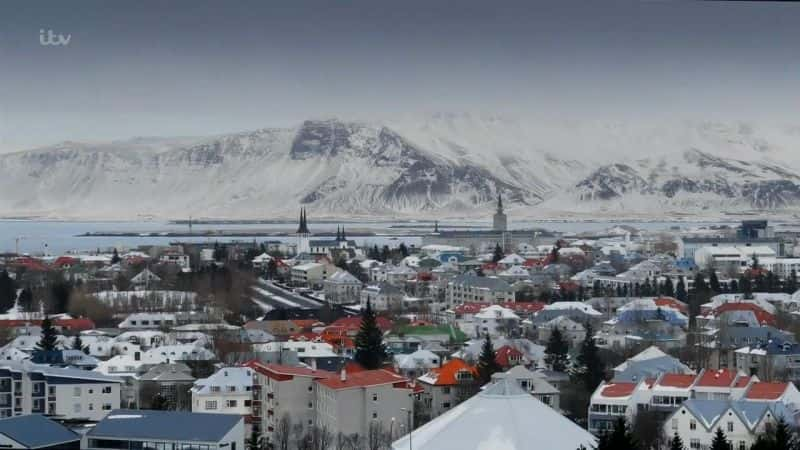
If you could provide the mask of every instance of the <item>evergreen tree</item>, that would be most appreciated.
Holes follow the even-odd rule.
[[[625,419],[621,417],[615,422],[613,430],[607,437],[607,447],[603,449],[598,445],[598,450],[639,450],[639,445],[630,430]]]
[[[252,428],[250,437],[246,441],[246,450],[261,450],[263,447],[263,440],[261,435],[258,431],[257,427],[253,426]]]
[[[505,255],[504,254],[503,250],[499,244],[496,244],[495,248],[494,248],[492,260],[495,264],[496,263],[503,259]]]
[[[688,295],[686,289],[684,277],[680,275],[675,291],[675,295],[676,299],[685,303],[688,301]]]
[[[411,254],[410,253],[408,248],[404,242],[401,242],[398,248],[398,249],[400,253],[403,258],[407,257]]]
[[[669,450],[685,450],[683,442],[680,436],[676,432],[673,437],[670,441],[670,445]]]
[[[675,295],[675,290],[674,285],[671,279],[668,276],[662,286],[661,293],[663,295],[669,297],[674,297]]]
[[[797,272],[793,269],[790,274],[789,278],[786,280],[785,287],[785,292],[791,294],[795,293],[798,289],[798,283]]]
[[[759,259],[755,253],[753,253],[751,263],[751,269],[754,270],[758,270],[761,268],[760,265]]]
[[[711,444],[710,450],[731,450],[732,447],[725,434],[721,428],[718,428],[715,434]]]
[[[362,318],[359,331],[355,338],[355,346],[356,350],[354,360],[365,368],[371,370],[380,368],[387,357],[387,352],[383,342],[383,334],[377,323],[375,314],[371,307],[371,303],[368,299],[366,307],[362,313]]]
[[[545,350],[545,362],[550,366],[552,370],[559,372],[564,372],[567,367],[567,357],[569,349],[568,342],[563,337],[562,333],[557,326],[553,328]]]
[[[170,410],[169,400],[165,397],[159,392],[155,394],[151,401],[151,408],[149,409],[156,410]]]
[[[738,284],[739,290],[744,296],[745,299],[752,299],[753,295],[752,296],[753,290],[751,281],[749,277],[743,275],[741,276]]]
[[[16,291],[17,291],[15,280],[11,278],[7,271],[0,271],[0,314],[2,314],[14,306],[17,295]]]
[[[34,305],[33,295],[31,290],[28,286],[20,291],[18,300],[19,306],[23,312],[33,312],[35,308]]]
[[[84,351],[84,346],[82,341],[80,337],[80,335],[76,335],[74,338],[72,345],[72,349],[77,350]]]
[[[116,248],[114,248],[111,260],[111,264],[116,264],[120,262],[122,260],[121,259]]]
[[[380,256],[380,260],[385,263],[391,259],[391,252],[388,246],[389,245],[384,245],[381,250]]]
[[[272,258],[268,261],[266,269],[266,275],[268,279],[274,279],[277,275],[277,271],[278,267],[277,263],[276,258]]]
[[[501,368],[494,357],[496,357],[491,338],[487,332],[484,341],[477,365],[478,372],[481,384],[485,384],[491,381],[491,376],[495,373],[500,372]]]
[[[36,349],[42,351],[51,351],[56,350],[57,340],[57,332],[52,323],[49,317],[45,317],[41,324],[42,331],[41,332],[41,339],[36,345]]]
[[[722,293],[722,291],[717,275],[716,271],[712,269],[709,275],[709,287],[714,294]]]
[[[773,437],[773,449],[797,450],[800,446],[800,444],[795,438],[787,423],[781,415],[776,425]]]
[[[579,369],[580,380],[584,386],[587,392],[593,392],[596,388],[604,379],[604,364],[599,354],[599,350],[593,337],[593,327],[588,321],[585,326],[586,331],[586,335],[581,345],[580,351],[577,358],[577,362]]]

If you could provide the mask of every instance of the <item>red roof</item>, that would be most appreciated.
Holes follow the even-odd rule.
[[[436,377],[435,385],[440,386],[454,385],[458,383],[457,374],[463,370],[467,370],[473,374],[473,376],[477,376],[478,374],[476,367],[470,365],[463,360],[462,359],[454,358],[444,364],[440,367],[431,369],[430,373],[435,375]]]
[[[618,383],[614,383],[606,385],[601,391],[601,395],[605,397],[626,397],[631,395],[634,391],[638,383],[623,382]]]
[[[291,320],[298,328],[310,330],[314,325],[319,323],[319,321],[315,319],[298,319],[294,320]]]
[[[348,330],[359,330],[361,323],[361,319],[360,315],[355,317],[349,317],[341,318],[332,323],[329,327],[339,327],[344,328]],[[384,332],[390,330],[392,326],[392,322],[388,319],[384,317],[376,317],[376,322],[379,328]]]
[[[659,386],[682,388],[689,388],[694,382],[697,377],[695,375],[677,374],[667,373],[669,374],[664,374],[658,383]]]
[[[727,302],[716,308],[715,312],[717,315],[731,311],[751,311],[755,314],[756,318],[761,325],[767,324],[768,325],[775,325],[775,317],[754,303],[744,302]]]
[[[72,331],[83,331],[95,329],[95,325],[93,321],[87,318],[79,318],[75,319],[52,319],[52,326]],[[38,319],[33,320],[25,319],[14,319],[12,320],[0,320],[0,328],[7,328],[20,327],[30,325],[41,326],[42,320]]]
[[[757,400],[777,400],[785,393],[789,386],[788,383],[778,382],[756,382],[751,386],[746,395],[746,398]]]
[[[24,267],[26,270],[44,272],[49,271],[49,268],[43,264],[40,260],[28,257],[22,257],[16,259],[13,264],[17,266]]]
[[[671,308],[680,311],[681,313],[688,314],[688,306],[684,303],[674,298],[670,297],[663,297],[655,299],[656,306],[663,307]]]
[[[709,369],[708,370],[704,370],[696,384],[696,386],[707,387],[731,387],[736,379],[737,373],[728,369],[715,370]]]
[[[747,386],[751,379],[751,377],[747,376],[742,376],[737,379],[737,381],[735,385],[736,388],[742,388]]]
[[[361,372],[351,373],[345,371],[346,375],[344,381],[338,376],[322,379],[318,382],[331,389],[339,390],[340,389],[348,389],[388,384],[403,384],[397,387],[407,387],[408,383],[408,379],[383,369],[376,370],[366,370]]]
[[[506,345],[499,348],[496,352],[495,361],[502,367],[507,368],[519,363],[522,359],[524,354],[515,348],[508,345]],[[516,363],[511,362],[516,360]]]
[[[75,258],[68,256],[60,256],[54,261],[53,265],[57,267],[62,267],[66,265],[72,266],[78,264],[79,260]]]
[[[274,364],[264,364],[256,360],[252,360],[243,365],[251,368],[257,372],[270,378],[283,381],[292,379],[295,376],[300,376],[318,378],[336,377],[336,373],[323,370],[316,370],[303,367]]]

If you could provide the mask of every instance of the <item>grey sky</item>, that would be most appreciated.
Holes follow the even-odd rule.
[[[535,112],[577,116],[718,116],[789,121],[800,117],[800,5],[784,3],[519,2],[453,1],[294,1],[225,2],[187,1],[155,2],[0,2],[0,153],[70,140],[103,140],[146,135],[200,135],[293,124],[307,118],[335,116],[362,119],[417,112],[448,111]],[[72,36],[68,47],[41,46],[39,40],[40,28]]]

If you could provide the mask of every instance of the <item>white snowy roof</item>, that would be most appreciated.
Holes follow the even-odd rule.
[[[506,265],[514,265],[521,264],[525,262],[525,258],[524,258],[517,254],[513,253],[506,256],[498,261],[498,263]]]
[[[582,446],[593,448],[597,441],[591,434],[524,391],[514,381],[502,380],[414,431],[412,437],[404,436],[392,444],[393,450],[502,450],[542,449],[553,450],[574,450]]]
[[[429,369],[438,367],[440,359],[439,356],[427,350],[418,350],[410,354],[404,355],[394,355],[394,361],[398,368],[403,369],[422,369],[420,368]]]
[[[253,374],[251,369],[247,367],[223,367],[209,377],[196,380],[191,390],[195,394],[212,394],[211,387],[220,387],[219,391],[228,393],[233,392],[241,394],[248,393],[253,381]]]
[[[588,315],[597,316],[601,316],[602,314],[589,305],[581,302],[555,302],[551,304],[546,306],[545,306],[543,310],[579,310]]]
[[[513,319],[518,320],[521,318],[510,309],[497,305],[492,305],[485,308],[481,309],[479,313],[475,314],[475,317],[479,319]]]

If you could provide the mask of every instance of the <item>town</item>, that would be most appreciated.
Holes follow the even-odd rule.
[[[447,230],[438,224],[422,237],[422,245],[359,246],[340,225],[335,236],[315,239],[310,211],[302,208],[293,242],[263,241],[155,246],[53,255],[2,254],[0,277],[0,440],[11,449],[171,450],[180,449],[434,449],[499,448],[497,442],[509,442],[509,448],[586,449],[797,449],[796,433],[800,416],[800,289],[797,278],[800,257],[794,257],[800,231],[778,230],[763,220],[748,220],[736,225],[652,233],[625,226],[583,236],[511,229],[499,195],[490,227],[480,230]]]

